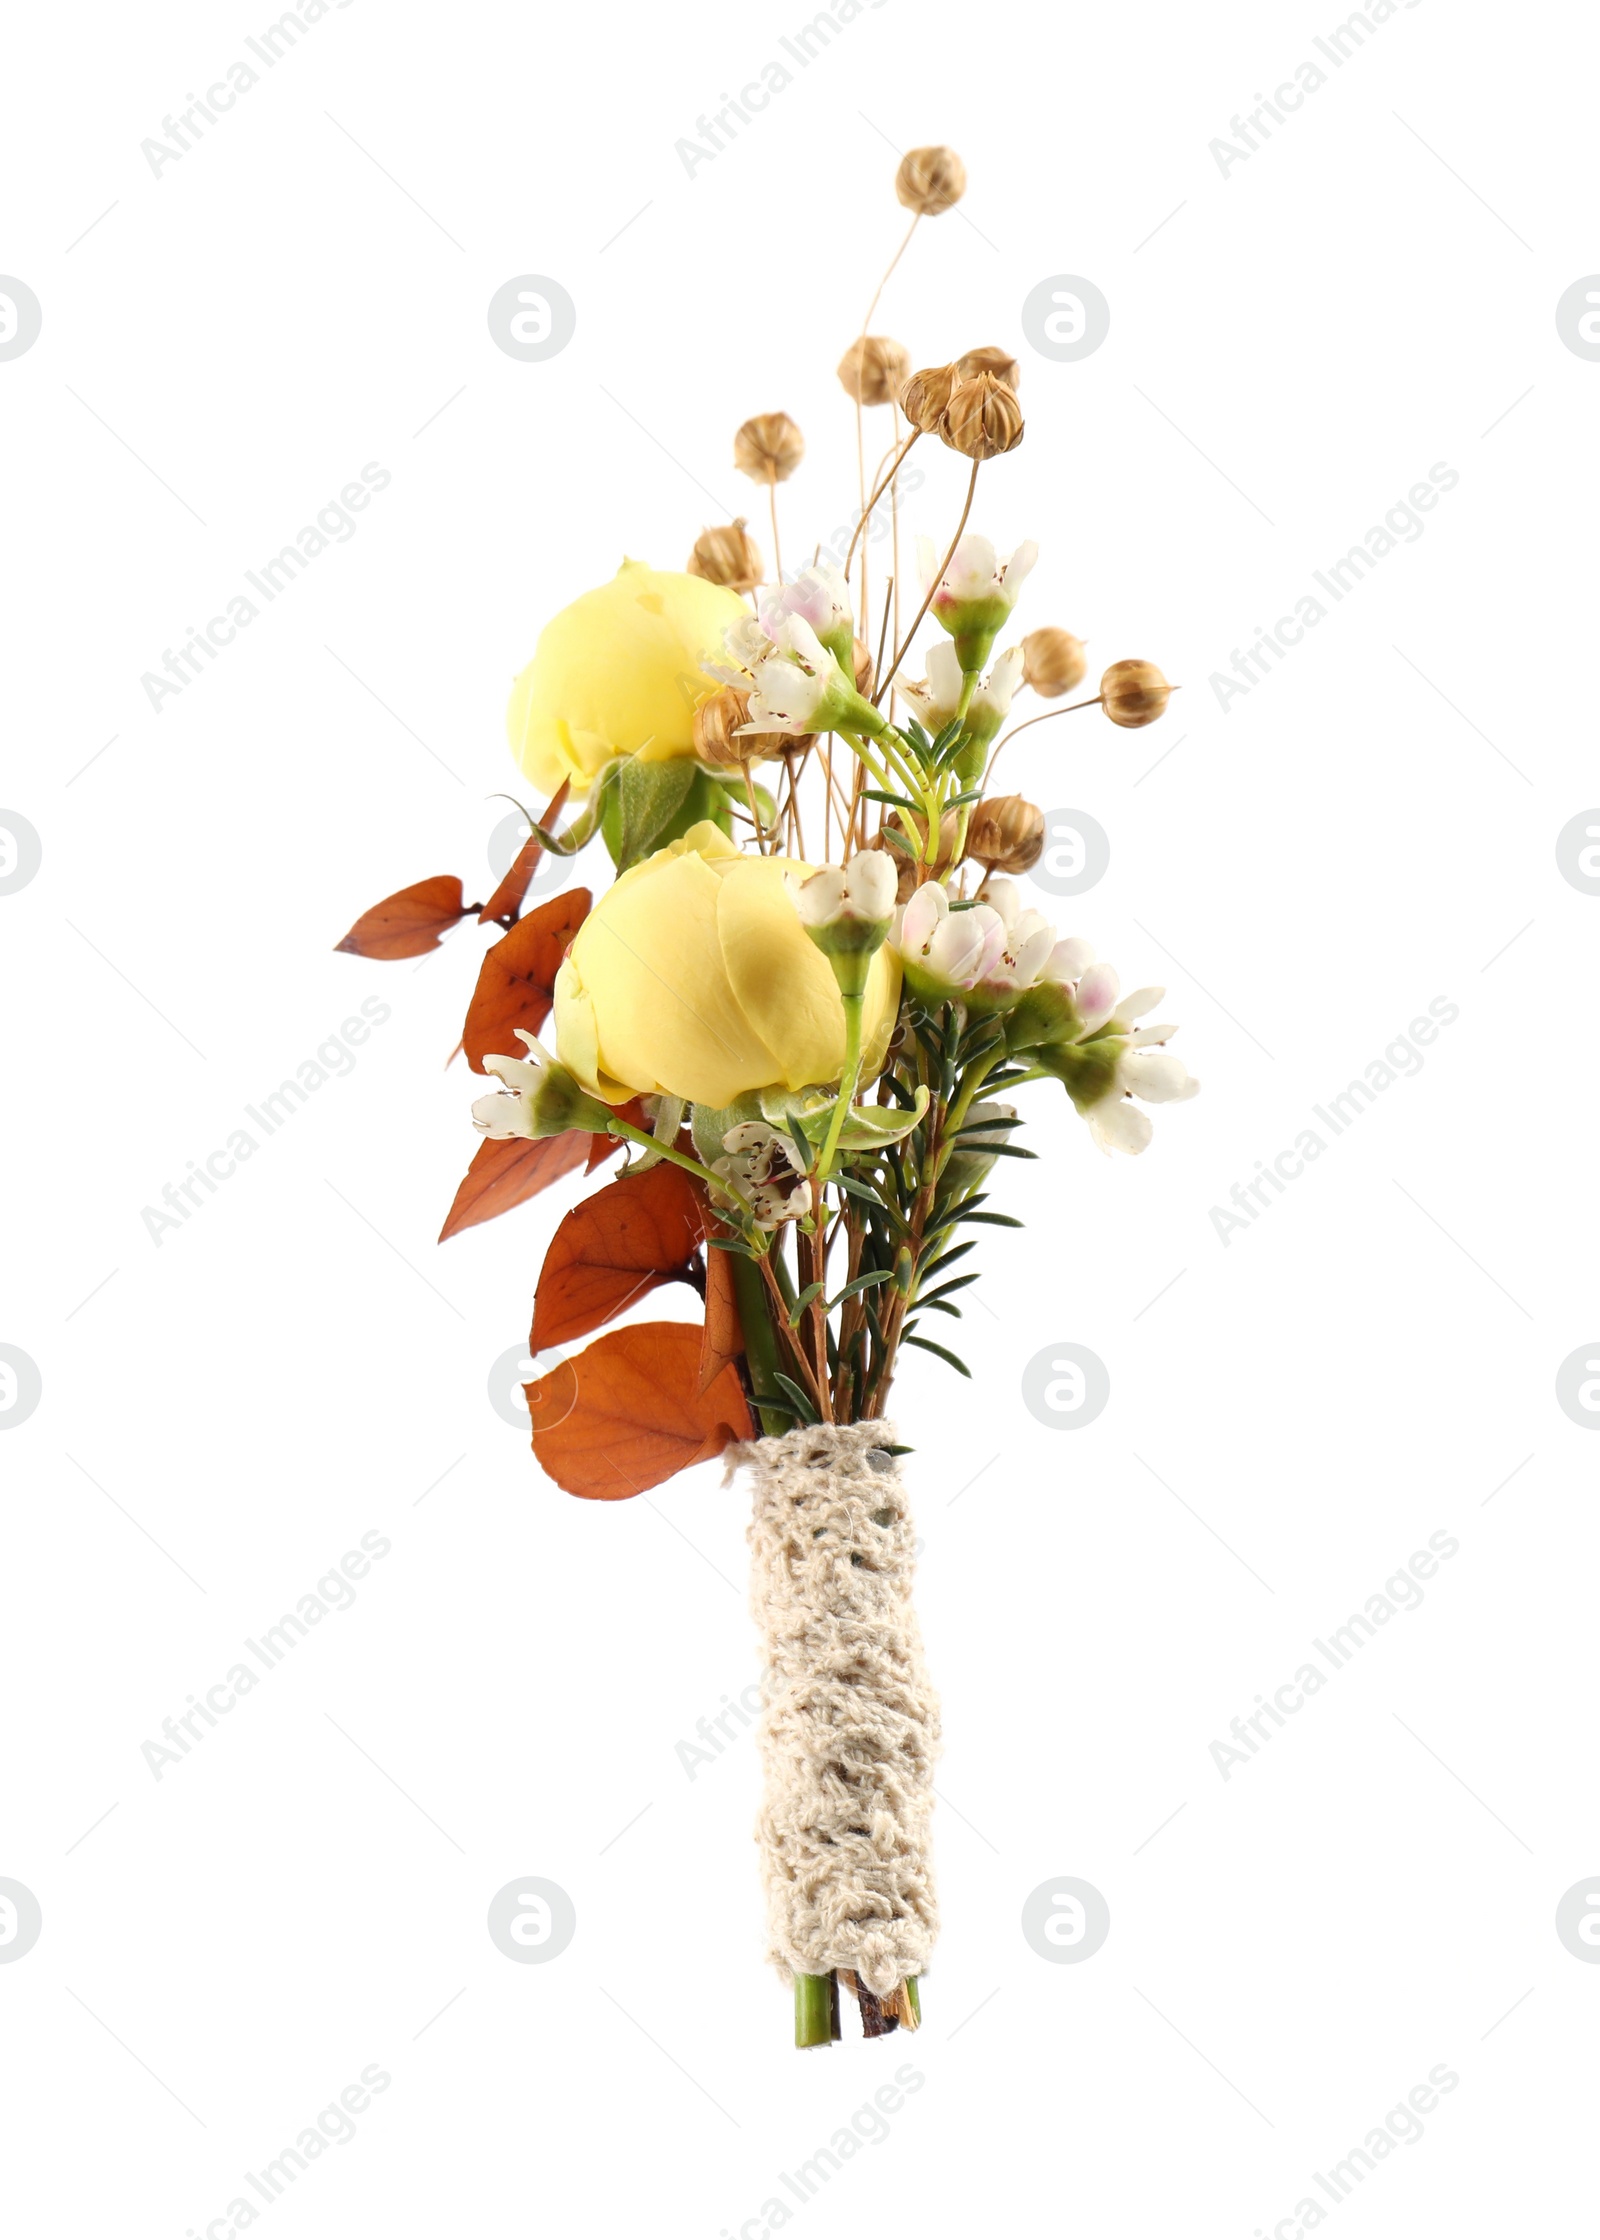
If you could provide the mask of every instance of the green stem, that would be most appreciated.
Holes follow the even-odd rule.
[[[643,1148],[694,1175],[715,1191],[736,1199],[748,1214],[750,1210],[749,1202],[728,1177],[717,1175],[697,1161],[622,1120],[613,1112],[607,1122],[608,1132]]]
[[[830,2044],[832,2040],[832,1975],[796,1975],[794,1979],[795,2009],[795,2045],[800,2048]]]
[[[852,1104],[861,1069],[863,996],[846,994],[840,990],[844,1006],[846,1032],[844,1064],[839,1091],[816,1172],[816,1181],[819,1187],[827,1181],[846,1116]]]
[[[734,1288],[752,1386],[759,1392],[777,1394],[778,1351],[760,1272],[755,1263],[739,1253],[732,1256]],[[787,1418],[777,1411],[760,1410],[763,1435],[780,1436],[789,1426]]]

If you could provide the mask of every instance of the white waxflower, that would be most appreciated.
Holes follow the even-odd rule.
[[[918,887],[900,913],[893,940],[908,981],[917,992],[939,1002],[964,995],[997,964],[1004,951],[1005,925],[998,912],[982,902],[953,911],[945,888],[938,880],[930,880]]]
[[[812,1212],[814,1195],[810,1179],[801,1171],[796,1147],[790,1138],[764,1123],[754,1122],[735,1125],[723,1135],[724,1154],[712,1161],[712,1170],[726,1178],[742,1196],[757,1227],[770,1231]]]
[[[521,1138],[537,1140],[578,1127],[601,1133],[609,1117],[608,1109],[586,1094],[568,1069],[528,1031],[516,1029],[529,1054],[525,1060],[503,1055],[486,1055],[483,1069],[499,1078],[505,1086],[474,1101],[472,1108],[473,1123],[480,1133],[494,1140]]]
[[[999,628],[1015,605],[1023,583],[1038,559],[1038,544],[1024,541],[1008,558],[999,559],[989,539],[970,533],[961,538],[935,589],[931,610],[953,637],[966,625],[955,618],[978,607],[993,611],[991,633]],[[939,558],[931,538],[918,538],[918,562],[924,591],[932,584]]]
[[[886,924],[895,911],[897,870],[883,850],[864,850],[853,856],[847,865],[825,867],[803,882],[790,881],[797,909],[808,929],[824,929],[842,925]]]
[[[895,679],[896,689],[905,697],[926,729],[935,735],[957,715],[964,683],[960,661],[953,641],[941,638],[926,651],[924,680],[916,681],[899,672]],[[972,738],[984,744],[997,733],[1008,714],[1015,691],[1023,678],[1024,656],[1021,646],[1008,649],[998,658],[988,676],[975,687],[964,723]]]
[[[980,991],[1003,1003],[1033,985],[1048,968],[1058,944],[1054,925],[1038,911],[1023,907],[1014,880],[990,876],[980,890],[979,902],[993,910],[1004,927],[1004,945],[981,977]]]
[[[861,696],[803,614],[784,614],[771,636],[754,617],[743,617],[725,632],[724,644],[736,667],[707,663],[709,673],[749,694],[749,721],[739,732],[781,732],[796,737],[820,731],[844,729],[876,737],[888,728],[886,719]]]
[[[763,591],[759,601],[760,626],[776,641],[787,618],[797,616],[804,620],[820,641],[831,648],[843,662],[845,651],[854,647],[855,625],[848,584],[839,570],[827,563],[809,566],[793,581]]]

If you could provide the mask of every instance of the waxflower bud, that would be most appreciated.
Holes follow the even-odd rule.
[[[965,167],[955,151],[945,146],[929,146],[910,150],[902,160],[895,177],[895,191],[900,204],[918,215],[936,216],[954,205],[964,194],[967,182]]]
[[[868,838],[859,853],[874,852],[880,853],[893,869],[896,881],[896,902],[901,905],[909,900],[917,884],[917,867],[911,855],[886,840],[879,834]]]
[[[787,413],[775,412],[755,416],[743,423],[734,438],[734,463],[739,470],[757,482],[772,483],[784,481],[795,471],[804,454],[804,440],[796,423]]]
[[[876,406],[890,402],[904,384],[910,371],[909,352],[898,342],[883,336],[863,336],[850,346],[838,366],[838,377],[849,395],[863,406]]]
[[[1054,626],[1045,626],[1028,633],[1021,640],[1024,659],[1023,681],[1042,697],[1056,698],[1075,688],[1083,679],[1086,669],[1086,655],[1081,641],[1070,632]]]
[[[700,761],[719,767],[738,767],[810,744],[810,740],[746,729],[750,721],[748,693],[733,687],[724,687],[708,695],[694,710],[692,721],[694,751]]]
[[[1015,794],[981,801],[973,811],[965,853],[991,871],[1018,876],[1037,863],[1043,851],[1045,828],[1043,813],[1023,797]]]
[[[991,374],[981,373],[957,380],[936,431],[947,445],[976,462],[1014,450],[1023,438],[1024,421],[1016,395],[1011,388]]]
[[[956,363],[957,378],[965,379],[981,373],[989,373],[1015,392],[1020,388],[1020,366],[1014,356],[1002,347],[990,345],[977,348],[964,354]]]
[[[687,564],[688,573],[740,593],[749,592],[764,580],[764,563],[759,549],[746,531],[744,517],[739,517],[732,524],[706,529],[696,541]]]
[[[1119,727],[1138,728],[1157,720],[1165,711],[1172,690],[1159,669],[1148,661],[1132,659],[1114,663],[1105,671],[1101,680],[1101,694],[1106,715]]]
[[[950,364],[920,369],[902,387],[899,406],[909,422],[922,433],[932,433],[938,428],[957,378],[956,367]]]
[[[845,865],[825,867],[800,884],[792,884],[796,908],[811,942],[828,957],[843,996],[859,997],[864,990],[870,959],[886,938],[894,910],[897,884],[894,869],[882,852],[860,851]]]

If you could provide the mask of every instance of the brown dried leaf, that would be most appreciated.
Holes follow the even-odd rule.
[[[553,982],[570,941],[590,909],[591,893],[581,887],[559,894],[521,920],[484,956],[463,1031],[463,1043],[471,1069],[483,1072],[486,1055],[524,1055],[514,1030],[521,1028],[538,1035],[553,1002]]]
[[[701,1199],[694,1183],[677,1167],[664,1163],[617,1178],[566,1213],[552,1240],[539,1279],[529,1343],[533,1353],[588,1335],[656,1286],[685,1276],[702,1234]]]
[[[483,1223],[527,1200],[584,1163],[595,1140],[585,1131],[576,1130],[534,1141],[522,1138],[483,1140],[459,1186],[437,1241],[441,1242],[471,1226]]]
[[[608,1332],[528,1391],[535,1457],[546,1474],[567,1491],[584,1498],[607,1500],[628,1498],[754,1434],[749,1412],[735,1369],[727,1366],[704,1393],[699,1390],[701,1331],[688,1323],[649,1323]]]
[[[418,956],[439,946],[441,935],[470,911],[463,903],[463,884],[456,876],[438,875],[396,892],[365,912],[336,946],[336,950],[391,962]]]
[[[707,1247],[706,1257],[705,1321],[702,1340],[699,1391],[707,1392],[725,1367],[739,1359],[744,1351],[743,1331],[735,1289],[733,1256],[728,1252]],[[713,1224],[713,1233],[728,1234],[717,1224]]]

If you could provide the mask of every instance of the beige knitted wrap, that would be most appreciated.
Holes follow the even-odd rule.
[[[804,1428],[739,1447],[729,1458],[749,1465],[753,1481],[752,1602],[766,1656],[766,1705],[760,1736],[766,1789],[757,1830],[768,1894],[771,1958],[787,1973],[821,1974],[848,1967],[879,1997],[926,1970],[938,1923],[928,1838],[940,1722],[911,1602],[914,1532],[887,1422]]]

